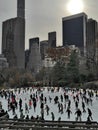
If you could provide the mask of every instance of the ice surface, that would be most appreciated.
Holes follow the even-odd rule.
[[[67,91],[69,92],[65,91],[67,92],[65,93],[69,95],[69,99],[71,100],[71,109],[72,113],[70,119],[68,119],[66,109],[64,107],[65,101],[64,99],[62,103],[60,97],[61,94],[64,95],[64,89],[60,88],[58,92],[55,88],[55,91],[53,92],[51,92],[51,88],[48,92],[47,88],[42,89],[42,91],[40,92],[38,92],[38,99],[37,103],[36,112],[34,112],[33,106],[32,104],[32,109],[29,110],[29,112],[30,113],[25,113],[25,103],[27,103],[29,107],[29,103],[30,95],[36,93],[37,89],[35,88],[29,88],[31,89],[26,89],[26,93],[24,89],[21,89],[20,93],[17,92],[19,91],[11,90],[9,91],[14,91],[12,92],[16,95],[16,99],[18,103],[20,98],[21,98],[23,102],[22,109],[23,107],[23,114],[26,116],[28,114],[30,119],[32,115],[35,117],[38,115],[41,116],[40,101],[39,96],[40,96],[42,92],[44,96],[45,97],[47,98],[47,102],[44,106],[44,116],[45,120],[52,120],[51,117],[51,112],[53,112],[55,116],[55,120],[58,120],[59,117],[61,117],[61,120],[64,121],[75,121],[76,116],[75,113],[76,110],[75,105],[73,98],[73,95],[71,90]],[[95,94],[94,92],[94,97],[92,97],[93,103],[92,101],[92,106],[91,104],[87,105],[86,106],[86,113],[82,113],[82,121],[86,121],[87,119],[88,114],[87,112],[87,108],[90,108],[92,112],[93,121],[97,121],[98,123],[98,100],[95,95]],[[7,98],[6,100],[4,96],[3,99],[0,95],[0,101],[2,102],[2,106],[4,110],[7,110],[10,117],[11,118],[15,117],[14,116],[12,112],[12,110],[8,111],[8,103]],[[57,96],[59,97],[59,102],[63,104],[64,113],[63,114],[59,113],[58,112],[58,104],[54,104],[54,97]],[[80,96],[79,92],[76,92],[73,94],[76,95],[78,93],[79,97],[79,107],[82,112],[82,100]],[[50,109],[49,114],[47,117],[45,106],[48,105]],[[15,111],[18,116],[19,119],[20,117],[19,106]],[[49,99],[49,95],[52,99],[51,104],[49,100]],[[66,106],[68,103],[69,102],[66,102]]]

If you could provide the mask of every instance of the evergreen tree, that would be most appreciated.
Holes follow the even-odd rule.
[[[52,73],[52,77],[53,83],[57,84],[61,83],[61,85],[63,81],[64,83],[65,79],[65,63],[61,60],[59,60],[53,68]]]
[[[78,56],[76,51],[75,50],[73,51],[72,52],[70,56],[70,60],[67,66],[67,68],[68,76],[71,81],[76,83],[79,82],[79,61]]]

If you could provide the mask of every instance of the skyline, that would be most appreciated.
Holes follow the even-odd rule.
[[[40,41],[49,39],[48,38],[48,33],[54,31],[58,32],[57,33],[57,45],[61,45],[62,43],[62,18],[68,16],[72,15],[71,13],[67,11],[67,4],[68,4],[70,0],[52,0],[54,1],[48,0],[41,0],[41,4],[39,1],[40,0],[25,0],[25,8],[26,25],[25,42],[25,49],[28,49],[29,45],[29,39],[35,37],[39,37],[40,39]],[[2,34],[2,22],[12,18],[15,18],[17,15],[17,0],[10,0],[7,5],[7,3],[6,0],[0,0],[0,17],[1,15],[0,22],[0,54],[1,52]],[[90,18],[92,18],[98,21],[98,14],[97,8],[98,0],[81,0],[84,4],[84,10],[82,11],[81,12],[85,12],[88,16]],[[77,13],[81,13],[79,12],[77,12]],[[52,2],[52,6],[51,4]],[[51,6],[51,10],[50,8]]]

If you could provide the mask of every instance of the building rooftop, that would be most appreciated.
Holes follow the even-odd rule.
[[[62,21],[67,20],[68,20],[79,17],[83,16],[87,17],[87,15],[83,12],[81,13],[75,14],[70,16],[64,17],[63,16]]]

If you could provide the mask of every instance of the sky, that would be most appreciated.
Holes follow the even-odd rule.
[[[62,45],[62,18],[68,16],[72,15],[74,10],[78,7],[79,7],[79,3],[78,5],[77,2],[80,1],[83,3],[83,10],[82,8],[79,12],[78,10],[77,13],[84,12],[88,15],[89,18],[92,18],[98,21],[98,0],[25,0],[25,13],[26,25],[25,42],[25,49],[28,49],[29,45],[29,39],[35,37],[39,37],[40,39],[40,41],[49,39],[48,38],[48,33],[54,31],[58,32],[57,33],[57,46]],[[17,16],[17,0],[0,0],[0,53],[1,53],[2,35],[2,22],[11,18],[13,18]],[[72,9],[68,10],[68,5],[70,1],[74,1],[74,5],[72,5],[73,11]]]

